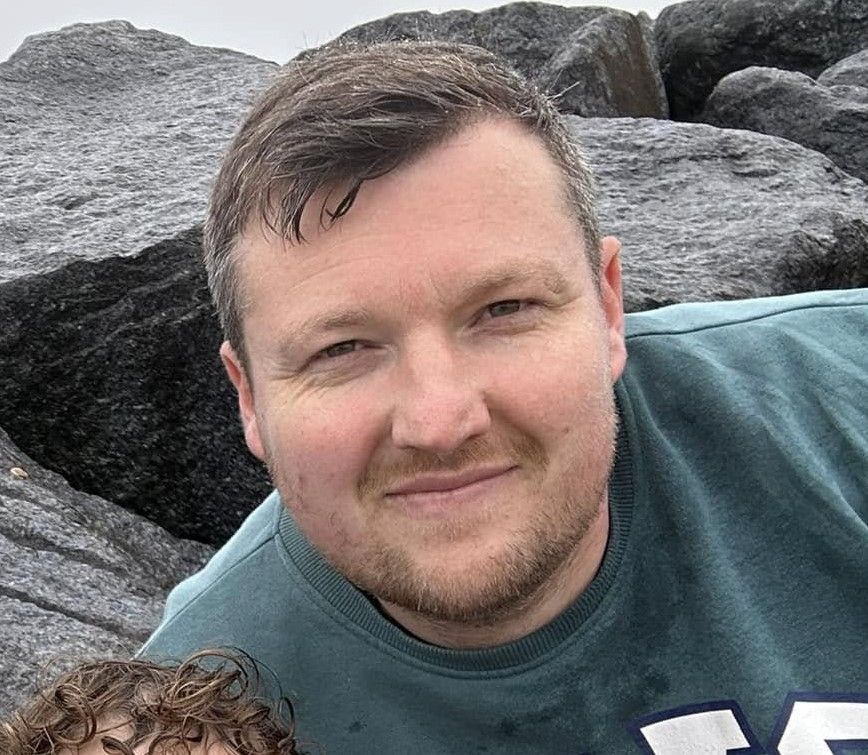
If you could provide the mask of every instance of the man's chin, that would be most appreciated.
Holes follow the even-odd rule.
[[[411,556],[406,551],[386,554],[382,552],[368,560],[368,566],[377,563],[378,569],[366,568],[364,574],[350,574],[350,580],[363,591],[376,598],[390,614],[407,612],[428,621],[470,625],[487,626],[519,612],[528,605],[572,555],[576,543],[566,544],[559,550],[506,541],[499,549],[489,547],[470,550],[465,547],[455,548],[455,553],[450,555],[448,547],[438,554],[426,553],[424,559],[418,551]]]

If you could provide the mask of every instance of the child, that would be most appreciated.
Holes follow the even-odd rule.
[[[247,660],[223,652],[206,651],[174,666],[160,666],[144,660],[99,661],[82,665],[63,675],[7,720],[0,722],[0,752],[4,755],[214,755],[301,755],[293,737],[293,712],[289,701],[284,699],[276,710],[254,696],[251,673],[246,670]]]

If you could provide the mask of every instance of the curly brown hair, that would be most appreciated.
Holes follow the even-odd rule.
[[[73,752],[99,737],[104,752],[111,755],[134,755],[133,748],[147,744],[147,755],[191,753],[191,745],[204,751],[217,742],[236,755],[302,755],[294,738],[294,714],[290,701],[284,697],[275,708],[255,696],[259,673],[255,664],[242,653],[208,650],[174,665],[160,665],[144,660],[104,660],[84,664],[60,676],[11,717],[0,723],[0,752],[4,755],[54,755],[64,752]]]

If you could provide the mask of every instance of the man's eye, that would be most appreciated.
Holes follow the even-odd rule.
[[[497,318],[517,313],[522,309],[524,302],[520,300],[504,300],[490,305],[486,308],[491,317]]]
[[[320,355],[329,358],[336,358],[353,352],[360,348],[360,342],[352,339],[334,344],[324,349],[320,353]]]

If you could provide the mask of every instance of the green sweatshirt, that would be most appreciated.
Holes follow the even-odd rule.
[[[868,290],[817,293],[739,302],[680,305],[628,316],[628,366],[616,389],[621,425],[615,466],[610,482],[610,535],[602,567],[585,593],[556,620],[517,642],[478,651],[455,651],[428,645],[405,634],[317,554],[272,493],[205,568],[170,593],[164,620],[142,652],[154,658],[180,657],[205,646],[238,646],[271,669],[295,704],[301,740],[319,743],[329,755],[355,753],[495,753],[723,755],[728,752],[827,755],[868,740]]]

